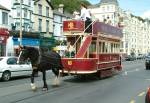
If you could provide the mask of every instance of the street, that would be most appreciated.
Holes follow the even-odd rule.
[[[16,78],[10,81],[6,82],[4,82],[0,81],[0,103],[53,103],[144,103],[145,99],[145,94],[149,85],[150,85],[150,71],[146,70],[145,69],[144,60],[139,60],[135,61],[127,61],[123,62],[123,71],[120,73],[108,78],[98,80],[100,79],[93,78],[86,80],[82,80],[78,78],[74,77],[65,77],[61,78],[61,83],[59,87],[53,87],[52,84],[54,77],[54,75],[49,71],[47,74],[47,81],[49,89],[47,92],[41,90],[43,85],[41,75],[40,76],[35,78],[36,83],[39,89],[35,92],[32,91],[30,87],[30,79],[31,78],[27,77],[20,79],[16,79]]]

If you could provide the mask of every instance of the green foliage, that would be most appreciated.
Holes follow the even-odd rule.
[[[64,4],[64,11],[71,13],[72,14],[76,9],[76,11],[80,11],[80,4],[83,3],[87,5],[87,6],[91,5],[88,1],[84,0],[51,0],[51,2],[54,7],[54,9],[58,9],[59,5],[60,4]]]

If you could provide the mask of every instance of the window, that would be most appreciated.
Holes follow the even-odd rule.
[[[42,19],[39,19],[39,30],[41,33],[42,29]]]
[[[96,52],[96,42],[93,41],[90,46],[89,51],[91,53]]]
[[[18,3],[18,0],[15,0],[15,3]]]
[[[8,13],[4,12],[2,12],[2,24],[6,24],[7,26],[8,22]]]
[[[38,4],[39,15],[42,15],[42,5],[40,4]]]
[[[28,3],[30,7],[31,4],[31,0],[29,0],[29,2]]]
[[[102,53],[102,42],[99,42],[99,53]]]
[[[108,5],[107,7],[107,11],[111,10],[110,9]]]
[[[28,16],[27,12],[28,14],[27,9],[27,8],[24,8],[24,17],[27,18],[27,14]]]
[[[28,24],[26,23],[24,23],[24,31],[27,31],[28,29]]]
[[[49,32],[49,22],[50,21],[46,20],[46,32]]]
[[[10,58],[7,60],[7,64],[13,65],[11,64],[17,64],[17,59],[15,58]]]
[[[49,7],[46,7],[46,16],[49,17]]]
[[[30,21],[32,18],[32,12],[30,10]]]
[[[22,5],[23,4],[23,0],[21,0]]]
[[[20,17],[21,12],[20,14],[20,8],[18,6],[16,10],[17,10],[17,17]]]
[[[55,23],[53,26],[53,31],[55,31]]]

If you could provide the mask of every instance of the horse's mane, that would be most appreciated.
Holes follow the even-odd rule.
[[[34,64],[38,62],[39,55],[39,51],[38,48],[32,47],[25,47],[26,51],[27,49],[29,53],[29,57],[32,63]]]

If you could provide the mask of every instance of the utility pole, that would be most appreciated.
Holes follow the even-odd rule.
[[[22,46],[22,0],[20,0],[20,40],[19,38],[20,42],[20,46]]]

